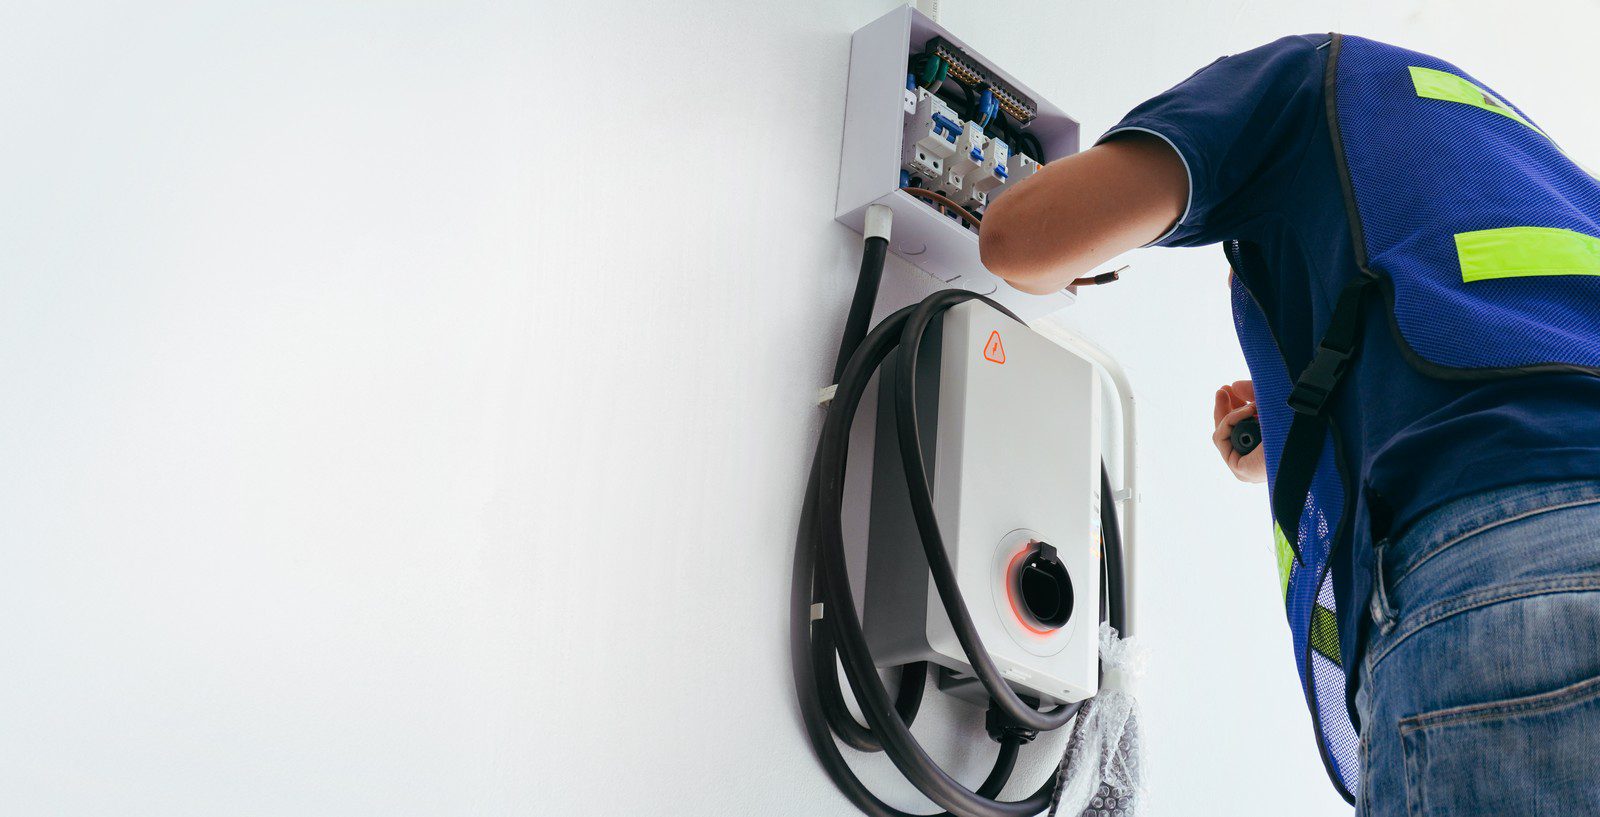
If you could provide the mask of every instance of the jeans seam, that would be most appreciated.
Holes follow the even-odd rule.
[[[1504,602],[1540,595],[1600,590],[1600,574],[1584,574],[1577,576],[1539,579],[1502,585],[1490,589],[1455,597],[1426,606],[1416,612],[1397,635],[1372,656],[1369,672],[1410,636],[1440,621],[1471,610]]]
[[[1358,735],[1360,749],[1361,771],[1359,799],[1357,814],[1367,817],[1371,816],[1372,746],[1371,735],[1374,716],[1370,694],[1371,688],[1371,677],[1360,667],[1356,667],[1357,689],[1366,691],[1366,712],[1359,717],[1361,723]],[[1355,703],[1355,708],[1358,713],[1361,708],[1360,692],[1358,692],[1358,699]]]
[[[1410,716],[1400,720],[1399,725],[1402,737],[1432,727],[1470,724],[1511,716],[1559,709],[1600,697],[1600,675],[1552,691],[1500,701],[1454,707]]]
[[[1419,755],[1427,750],[1422,735],[1416,736],[1419,744],[1415,752],[1407,742],[1408,737],[1403,731],[1400,735],[1399,745],[1402,757],[1407,817],[1423,817],[1424,805],[1422,801],[1422,792],[1413,790],[1422,788]]]
[[[1532,509],[1519,514],[1491,521],[1465,532],[1452,537],[1436,547],[1428,551],[1405,569],[1392,583],[1397,590],[1399,585],[1418,568],[1445,550],[1475,536],[1493,529],[1545,513],[1596,504],[1600,504],[1600,496],[1586,499]]]
[[[1387,635],[1395,629],[1398,615],[1390,603],[1384,561],[1391,543],[1389,539],[1383,539],[1374,544],[1373,583],[1373,619],[1382,634]]]
[[[1361,782],[1362,814],[1368,816],[1372,815],[1372,799],[1371,795],[1374,765],[1371,755],[1372,749],[1371,728],[1369,727],[1365,730],[1366,734],[1363,739],[1366,743],[1365,750],[1366,760],[1363,765]]]

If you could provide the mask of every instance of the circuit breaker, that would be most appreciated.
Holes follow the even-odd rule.
[[[930,325],[917,359],[918,422],[937,520],[965,602],[987,651],[1013,686],[1044,699],[1063,703],[1082,700],[1097,693],[1101,583],[1100,562],[1101,379],[1092,363],[977,300],[950,308]],[[935,589],[909,499],[898,444],[896,367],[892,358],[882,369],[869,528],[864,627],[874,657],[881,668],[928,660],[959,678],[972,673]]]
[[[1035,174],[1043,163],[1078,152],[1080,124],[910,5],[887,14],[853,34],[836,219],[861,232],[867,206],[886,203],[895,212],[891,251],[941,281],[994,298],[1025,319],[1045,315],[1071,303],[1075,296],[1070,290],[1040,296],[1020,293],[986,271],[979,260],[977,238],[984,210],[1012,187]]]

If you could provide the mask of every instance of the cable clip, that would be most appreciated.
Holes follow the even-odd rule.
[[[822,406],[826,406],[833,400],[836,395],[838,386],[837,384],[833,384],[820,389],[818,391],[817,405]]]
[[[1016,723],[995,705],[991,705],[986,712],[985,723],[986,731],[993,741],[1000,742],[1009,737],[1019,743],[1029,743],[1037,737],[1038,730],[1028,728]],[[1039,701],[1029,696],[1018,696],[1031,706],[1037,708]]]

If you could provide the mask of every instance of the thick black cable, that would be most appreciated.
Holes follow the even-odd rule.
[[[831,729],[842,742],[856,750],[868,753],[882,751],[883,747],[870,728],[858,722],[846,707],[836,670],[831,672],[822,669],[816,676],[818,698]],[[928,671],[927,662],[918,662],[900,667],[900,679],[894,708],[909,726],[918,714],[925,690]],[[811,652],[813,665],[820,668],[836,668],[837,652],[831,629],[824,627],[811,633]]]
[[[871,328],[871,318],[880,284],[889,242],[886,237],[874,236],[864,239],[863,254],[855,290],[847,316],[833,372],[833,382],[837,383],[847,363]]]
[[[1022,741],[1014,737],[1005,737],[1000,744],[1000,750],[992,770],[989,775],[976,791],[979,796],[994,798],[998,796],[1014,770]]]
[[[865,239],[857,282],[845,323],[833,373],[835,383],[849,359],[868,332],[880,285],[889,243],[886,237],[874,236]],[[881,751],[882,747],[868,727],[857,722],[846,707],[836,672],[821,672],[817,677],[820,702],[831,728],[847,746],[863,752]],[[927,664],[920,662],[902,668],[896,703],[897,711],[908,724],[914,721],[922,700],[927,674]],[[812,660],[817,667],[833,667],[837,654],[831,634],[824,628],[812,637]]]

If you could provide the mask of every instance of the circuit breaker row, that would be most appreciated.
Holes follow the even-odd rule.
[[[1004,139],[986,134],[983,126],[977,121],[962,118],[951,105],[929,90],[909,83],[904,95],[905,129],[902,145],[901,188],[921,188],[940,194],[978,217],[992,199],[1038,171],[1041,163],[1024,153],[1014,150]],[[950,217],[977,228],[964,214],[945,207],[939,207]]]

